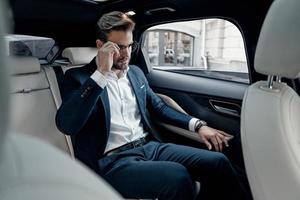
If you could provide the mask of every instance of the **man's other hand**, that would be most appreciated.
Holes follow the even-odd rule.
[[[198,133],[200,137],[206,145],[209,150],[211,150],[213,146],[216,151],[221,152],[222,152],[224,148],[223,144],[224,145],[227,147],[229,146],[228,142],[232,137],[232,136],[224,132],[207,126],[202,126],[198,131]]]

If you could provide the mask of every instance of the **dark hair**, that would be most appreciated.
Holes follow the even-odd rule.
[[[131,19],[125,14],[121,12],[117,11],[113,11],[105,14],[98,20],[96,28],[96,39],[98,39],[102,41],[107,41],[107,35],[113,30],[120,31],[118,30],[125,31],[132,31],[134,28],[135,24],[132,19]]]

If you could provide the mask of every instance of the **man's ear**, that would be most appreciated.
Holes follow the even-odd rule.
[[[96,46],[98,49],[102,47],[104,43],[104,42],[98,39],[96,41]]]

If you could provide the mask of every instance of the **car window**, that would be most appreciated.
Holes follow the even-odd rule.
[[[144,35],[143,45],[148,55],[149,60],[153,68],[157,70],[164,70],[196,76],[201,76],[225,80],[234,81],[245,83],[249,83],[248,69],[243,38],[238,28],[232,23],[226,20],[220,19],[206,19],[202,20],[197,20],[164,24],[152,27],[147,30]]]

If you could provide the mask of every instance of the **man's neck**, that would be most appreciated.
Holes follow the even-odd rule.
[[[117,75],[118,79],[122,78],[124,76],[125,72],[125,70],[113,69],[111,70]]]

